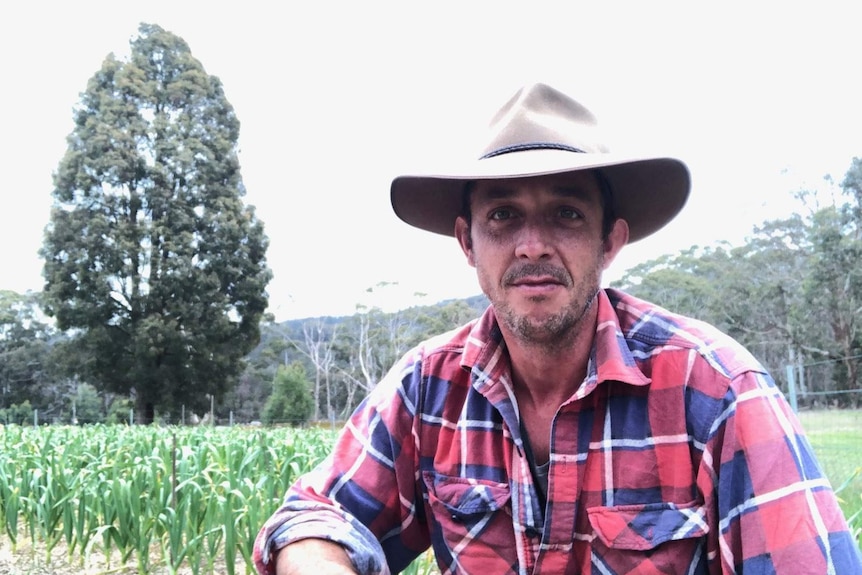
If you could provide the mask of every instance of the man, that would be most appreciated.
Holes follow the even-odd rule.
[[[522,88],[494,117],[489,146],[480,160],[450,176],[405,176],[394,179],[390,193],[395,213],[412,226],[456,237],[491,304],[481,319],[426,342],[407,354],[359,407],[343,431],[330,458],[291,488],[282,506],[260,531],[255,552],[262,573],[387,573],[400,571],[430,544],[442,573],[541,574],[862,573],[857,545],[793,413],[767,373],[743,348],[711,327],[610,289],[600,290],[601,275],[623,246],[657,231],[679,212],[689,195],[689,174],[683,162],[669,158],[621,157],[610,154],[601,143],[593,115],[576,101],[543,84]]]

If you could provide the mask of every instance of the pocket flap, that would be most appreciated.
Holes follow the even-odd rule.
[[[423,477],[430,496],[445,507],[453,517],[465,518],[471,515],[484,514],[502,509],[510,499],[510,492],[507,484],[442,475],[429,471],[424,471]]]
[[[700,537],[706,535],[709,530],[706,520],[706,508],[695,502],[686,504],[663,503],[609,507],[594,507],[587,510],[590,522],[597,535],[605,545],[610,548],[645,551],[651,549],[667,541]]]

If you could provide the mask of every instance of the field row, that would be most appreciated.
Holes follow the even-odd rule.
[[[177,573],[184,564],[193,574],[211,572],[217,563],[233,575],[236,564],[245,563],[247,573],[252,571],[251,545],[264,520],[274,511],[289,484],[328,453],[334,433],[312,429],[298,432],[287,428],[256,430],[238,428],[54,427],[37,428],[11,426],[0,432],[0,536],[10,539],[13,551],[23,536],[35,543],[49,563],[56,545],[64,548],[70,562],[79,561],[82,566],[94,552],[104,554],[103,564],[136,562],[138,573],[150,573],[154,565],[165,566],[169,573]]]
[[[253,572],[251,548],[260,526],[274,511],[291,482],[327,455],[336,432],[326,429],[215,427],[129,427],[125,426],[39,427],[0,426],[0,541],[11,543],[13,554],[19,543],[42,555],[41,564],[55,564],[60,549],[67,563],[80,567],[63,573],[77,573],[97,558],[102,572],[131,572],[180,574],[219,573]],[[843,508],[858,539],[862,528],[862,460],[862,424],[859,412],[838,412],[825,416],[801,413],[802,422],[832,483],[838,488]],[[431,572],[431,558],[425,555],[411,572]]]

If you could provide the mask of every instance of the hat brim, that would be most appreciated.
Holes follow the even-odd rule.
[[[688,198],[691,183],[688,169],[682,161],[668,157],[635,157],[610,154],[584,154],[545,149],[516,152],[484,159],[446,171],[449,175],[432,174],[399,176],[392,181],[390,193],[392,206],[398,217],[412,226],[443,235],[454,236],[455,219],[461,214],[465,184],[471,181],[521,178],[599,169],[611,187],[616,216],[628,222],[630,243],[644,238],[662,228],[680,212]]]

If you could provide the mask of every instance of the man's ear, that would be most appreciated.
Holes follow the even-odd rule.
[[[624,245],[628,244],[629,232],[628,222],[622,219],[617,219],[614,223],[612,228],[608,236],[604,241],[604,245],[603,249],[604,253],[603,269],[607,269],[611,264]]]
[[[472,240],[470,235],[471,231],[469,225],[464,217],[459,216],[456,220],[454,233],[462,250],[467,258],[468,264],[475,267],[475,262],[473,257]]]

